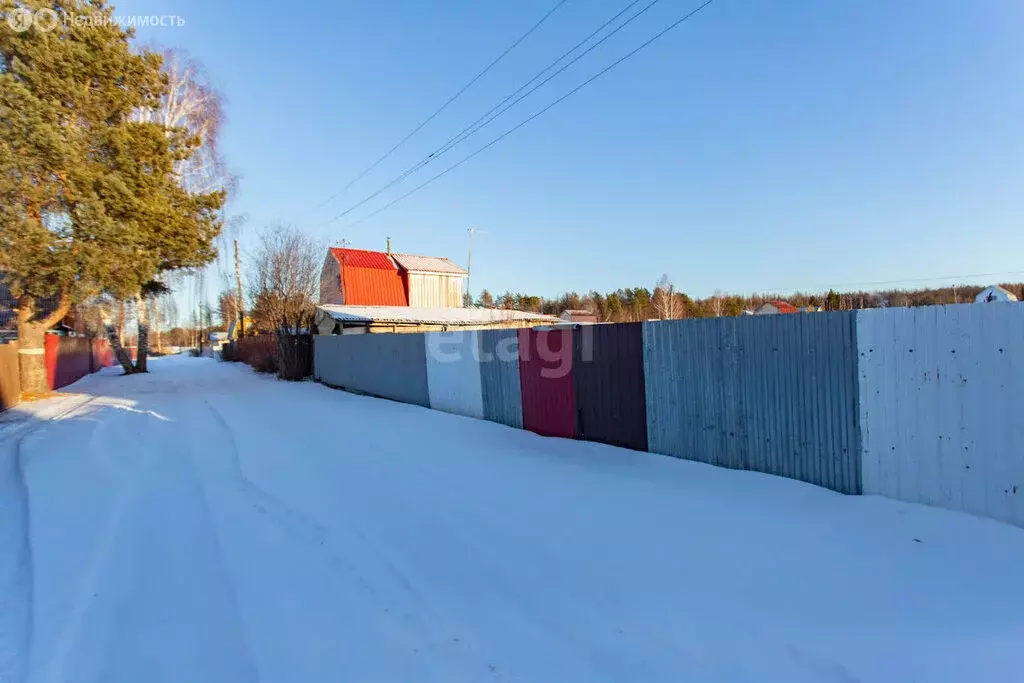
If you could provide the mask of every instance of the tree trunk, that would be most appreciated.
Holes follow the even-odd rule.
[[[119,310],[116,331],[119,345],[124,343],[124,326],[126,318],[126,307],[124,302],[122,299],[119,303]]]
[[[18,300],[17,317],[17,324],[19,344],[19,371],[22,392],[28,394],[44,394],[50,391],[45,364],[45,336],[48,329],[62,320],[70,308],[70,303],[68,299],[61,297],[55,310],[45,318],[38,320],[34,319],[36,311],[35,301],[30,297],[22,297]]]
[[[23,318],[19,310],[18,323],[18,353],[22,393],[40,395],[50,391],[45,365],[45,339],[46,327],[42,323],[29,321],[29,315]]]
[[[162,341],[159,314],[159,298],[155,296],[152,302],[151,323],[153,328],[155,339],[155,348],[158,353],[162,353]]]
[[[136,295],[135,300],[135,306],[138,325],[137,359],[135,367],[135,372],[147,372],[148,343],[149,323],[149,310],[147,298],[140,295]]]
[[[123,346],[119,337],[118,326],[114,324],[104,307],[102,314],[104,325],[108,340],[116,358],[126,374],[131,374],[135,372],[129,353]]]

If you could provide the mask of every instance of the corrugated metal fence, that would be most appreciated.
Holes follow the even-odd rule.
[[[638,323],[612,325],[582,326],[573,333],[573,371],[578,438],[644,451],[648,447],[644,373],[643,327]]]
[[[48,333],[44,340],[44,360],[47,376],[48,387],[52,390],[63,388],[91,373],[113,364],[112,354],[107,340],[81,337],[67,337]],[[20,402],[21,389],[20,380],[20,365],[17,342],[0,344],[0,411],[13,407]]]
[[[857,316],[860,363],[860,418],[863,435],[863,492],[959,510],[1024,526],[1024,422],[1019,414],[1024,401],[1024,359],[1020,356],[1024,337],[1024,305],[1012,302],[860,311]]]
[[[48,384],[51,390],[61,388],[69,385],[93,371],[93,349],[92,340],[82,337],[66,337],[48,333],[45,337],[45,362]]]
[[[18,353],[18,342],[0,344],[0,411],[16,406],[20,401],[21,394],[20,375],[20,363]]]
[[[480,348],[479,356],[484,418],[491,421],[522,429],[523,421],[519,363],[519,348],[517,331],[513,329],[479,331],[478,336]]]
[[[519,329],[519,359],[523,425],[525,429],[546,436],[572,438],[576,437],[576,414],[573,372],[572,329],[539,330],[535,329]]]
[[[314,343],[314,377],[329,385],[426,407],[430,407],[424,339],[422,334],[369,334],[361,335],[316,336]]]
[[[846,493],[860,493],[855,336],[853,312],[805,315],[750,316],[644,324],[644,353],[649,450],[730,468],[751,470],[790,477]]]
[[[454,332],[434,332],[425,334],[426,356],[429,402],[431,408],[461,415],[478,418],[484,418],[481,376],[478,360],[479,349],[476,331],[458,331]]]
[[[851,494],[864,492],[962,510],[1024,526],[1024,422],[1014,418],[1024,394],[1024,360],[1017,358],[1024,335],[1024,304],[979,305],[689,320],[542,330],[493,330],[470,333],[317,336],[315,375],[327,384],[524,428],[543,435],[586,439],[728,467],[780,475]]]

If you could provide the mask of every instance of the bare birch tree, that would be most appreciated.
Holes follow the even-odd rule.
[[[712,313],[714,317],[720,317],[723,315],[724,305],[723,295],[720,290],[716,290],[709,301]]]
[[[263,232],[259,238],[259,244],[250,264],[249,279],[249,296],[253,303],[253,316],[258,326],[265,331],[279,330],[283,327],[298,333],[301,328],[310,326],[319,290],[319,282],[324,246],[314,239],[291,226],[276,225]]]
[[[158,108],[139,109],[135,115],[138,121],[159,123],[171,136],[172,131],[183,129],[200,141],[199,145],[189,157],[175,161],[174,170],[182,187],[192,195],[234,190],[237,179],[230,174],[219,149],[219,133],[224,122],[223,97],[210,83],[201,64],[182,51],[167,49],[162,52],[162,71],[167,80],[167,91]],[[137,369],[144,370],[148,353],[148,336],[150,323],[156,326],[155,335],[159,349],[160,335],[157,297],[140,292],[135,298],[139,330],[139,343]]]
[[[676,293],[674,287],[667,274],[663,274],[656,284],[652,300],[653,309],[655,314],[659,319],[670,320],[678,318],[679,314]]]

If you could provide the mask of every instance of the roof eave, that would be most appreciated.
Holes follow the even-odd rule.
[[[402,267],[401,270],[407,273],[413,274],[434,275],[446,275],[462,277],[468,276],[468,273],[464,271],[457,272],[453,271],[439,271],[417,270],[413,270]]]

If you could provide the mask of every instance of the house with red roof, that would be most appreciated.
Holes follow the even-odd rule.
[[[464,283],[469,273],[446,258],[391,253],[389,244],[388,252],[381,252],[343,248],[330,248],[323,264],[320,282],[320,303],[327,305],[368,306],[402,306],[444,308],[462,308]]]
[[[798,313],[799,309],[795,306],[787,302],[779,300],[765,303],[754,312],[755,315],[788,314]]]

